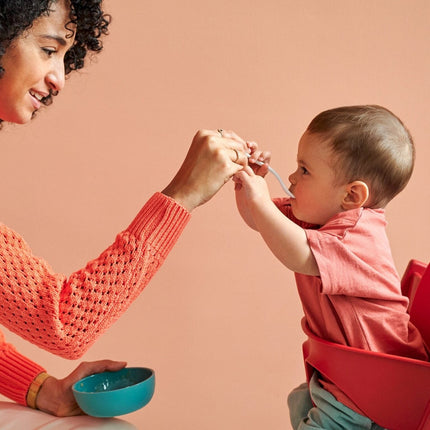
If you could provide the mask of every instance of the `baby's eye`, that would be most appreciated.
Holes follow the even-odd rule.
[[[310,173],[308,171],[305,167],[301,166],[300,169],[302,173],[302,174],[306,175]]]

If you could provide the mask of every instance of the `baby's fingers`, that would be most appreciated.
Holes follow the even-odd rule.
[[[246,181],[247,181],[250,176],[255,176],[255,175],[252,169],[248,165],[241,170],[233,175],[233,181],[236,183],[242,183]]]
[[[255,165],[255,172],[258,176],[265,177],[267,174],[269,170],[269,168],[268,164],[264,164],[261,166]]]

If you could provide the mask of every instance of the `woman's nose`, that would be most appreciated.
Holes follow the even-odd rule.
[[[56,92],[58,92],[64,88],[65,82],[65,71],[64,64],[62,61],[61,64],[59,63],[54,66],[49,72],[46,76],[46,81],[50,89]]]

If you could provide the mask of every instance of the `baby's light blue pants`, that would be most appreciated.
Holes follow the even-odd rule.
[[[315,372],[309,385],[303,384],[292,391],[288,397],[288,404],[290,412],[290,419],[294,430],[313,430],[317,429],[334,430],[384,430],[379,426],[366,417],[354,411],[336,400],[332,394],[322,388],[318,381]]]

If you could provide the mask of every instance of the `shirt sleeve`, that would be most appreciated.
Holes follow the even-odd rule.
[[[129,306],[141,292],[162,264],[188,222],[191,214],[172,199],[160,193],[155,193],[144,206],[127,229],[118,234],[113,244],[83,268],[68,277],[55,273],[45,261],[33,255],[30,248],[20,236],[5,226],[0,224],[0,323],[23,338],[44,349],[68,359],[77,359],[85,352],[101,333],[105,331]]]
[[[354,296],[371,299],[398,300],[400,282],[399,277],[394,267],[388,242],[384,232],[381,227],[376,232],[370,231],[371,227],[362,220],[362,211],[351,212],[350,217],[344,217],[341,224],[337,218],[319,230],[305,230],[312,251],[318,266],[320,274],[322,294]],[[384,286],[383,288],[375,288],[375,285]]]

